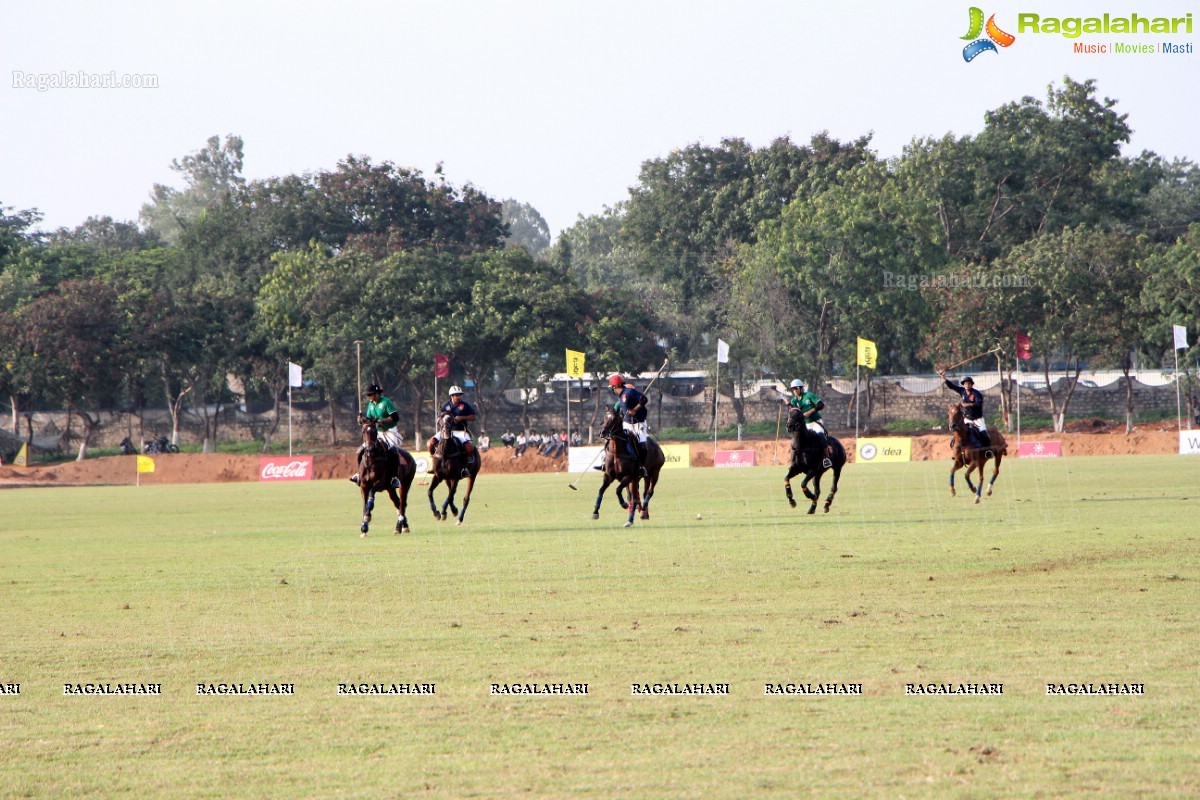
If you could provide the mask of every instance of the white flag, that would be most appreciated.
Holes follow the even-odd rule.
[[[729,345],[721,339],[718,339],[717,346],[717,363],[728,363],[729,359]]]
[[[1185,326],[1177,325],[1173,325],[1174,345],[1174,349],[1187,349],[1189,345],[1187,341],[1187,331]]]
[[[302,368],[298,365],[288,361],[289,373],[289,387],[302,387]]]

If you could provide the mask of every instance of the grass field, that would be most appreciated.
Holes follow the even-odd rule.
[[[359,539],[356,490],[345,482],[0,490],[1,684],[20,683],[20,695],[0,694],[0,797],[430,797],[744,798],[749,797],[1180,797],[1200,795],[1200,524],[1200,482],[1191,460],[1165,456],[1008,461],[990,499],[948,498],[945,462],[849,466],[831,514],[808,517],[784,501],[780,469],[666,471],[649,520],[628,530],[610,493],[597,522],[590,520],[596,477],[570,492],[564,475],[481,476],[463,528],[435,522],[422,501],[410,505],[413,534],[392,537],[390,513],[377,513],[370,538]],[[197,683],[294,683],[294,696],[198,696]],[[63,696],[67,683],[161,683],[161,696]],[[1000,696],[908,696],[905,684],[1003,683]],[[1144,684],[1144,695],[1047,696],[1046,683]],[[436,684],[434,695],[340,696],[338,683]],[[861,696],[766,696],[767,684],[862,684]],[[728,684],[729,695],[633,696],[632,684]],[[588,695],[494,695],[491,684],[588,683]]]

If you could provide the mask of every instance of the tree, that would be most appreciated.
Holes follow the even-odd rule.
[[[223,144],[218,136],[211,136],[203,149],[173,161],[170,168],[182,177],[186,187],[181,190],[161,184],[155,184],[151,193],[151,202],[143,205],[139,217],[142,226],[170,245],[178,243],[184,231],[198,219],[205,210],[236,194],[246,183],[241,174],[243,163],[243,142],[240,136],[227,135]]]
[[[510,233],[505,237],[504,244],[508,247],[524,247],[531,257],[539,257],[551,246],[551,237],[548,224],[539,212],[532,205],[509,198],[502,202],[502,217],[504,224],[508,226]]]

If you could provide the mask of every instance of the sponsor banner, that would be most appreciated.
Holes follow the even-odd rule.
[[[752,450],[734,450],[730,451],[716,451],[715,467],[752,467],[756,465],[756,451]]]
[[[603,446],[575,446],[568,448],[568,470],[573,473],[588,470],[591,465],[601,463]]]
[[[1018,457],[1023,458],[1055,458],[1062,457],[1061,443],[1057,441],[1051,441],[1049,442],[1021,442],[1018,452]]]
[[[260,457],[260,481],[271,481],[311,480],[313,472],[313,455],[292,457],[286,456]]]
[[[1189,430],[1185,431],[1180,431],[1180,455],[1200,455],[1200,430]]]
[[[661,445],[666,459],[663,469],[680,468],[690,468],[690,445],[686,444],[676,445]]]
[[[895,462],[907,462],[911,460],[912,446],[912,438],[904,437],[861,439],[857,440],[857,452],[856,461],[860,463]]]
[[[416,466],[416,474],[420,475],[428,473],[432,467],[432,461],[430,456],[424,455],[414,455],[414,458]]]

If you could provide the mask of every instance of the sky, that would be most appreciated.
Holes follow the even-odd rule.
[[[0,2],[0,206],[41,211],[44,230],[76,226],[92,215],[134,221],[156,182],[183,188],[170,162],[202,148],[209,136],[242,136],[247,180],[333,168],[350,153],[432,173],[440,162],[449,182],[533,205],[555,233],[626,198],[643,162],[697,142],[709,145],[737,136],[760,148],[781,135],[801,144],[822,130],[843,141],[870,134],[880,156],[896,157],[913,138],[976,134],[987,111],[1029,95],[1044,102],[1050,83],[1096,79],[1098,96],[1115,98],[1135,133],[1125,155],[1151,150],[1166,158],[1200,158],[1200,5],[1180,0],[1024,0],[976,4],[1016,41],[964,61],[972,2],[813,2],[809,0],[611,0],[601,3],[566,0],[346,0],[338,3],[208,0],[197,5],[143,0]],[[1018,13],[1040,17],[1183,17],[1194,10],[1193,34],[1086,34],[1072,40],[1054,32],[1018,32]],[[87,76],[148,76],[157,88],[35,88],[80,72]],[[1162,44],[1189,44],[1192,54],[1073,53],[1073,44]]]

